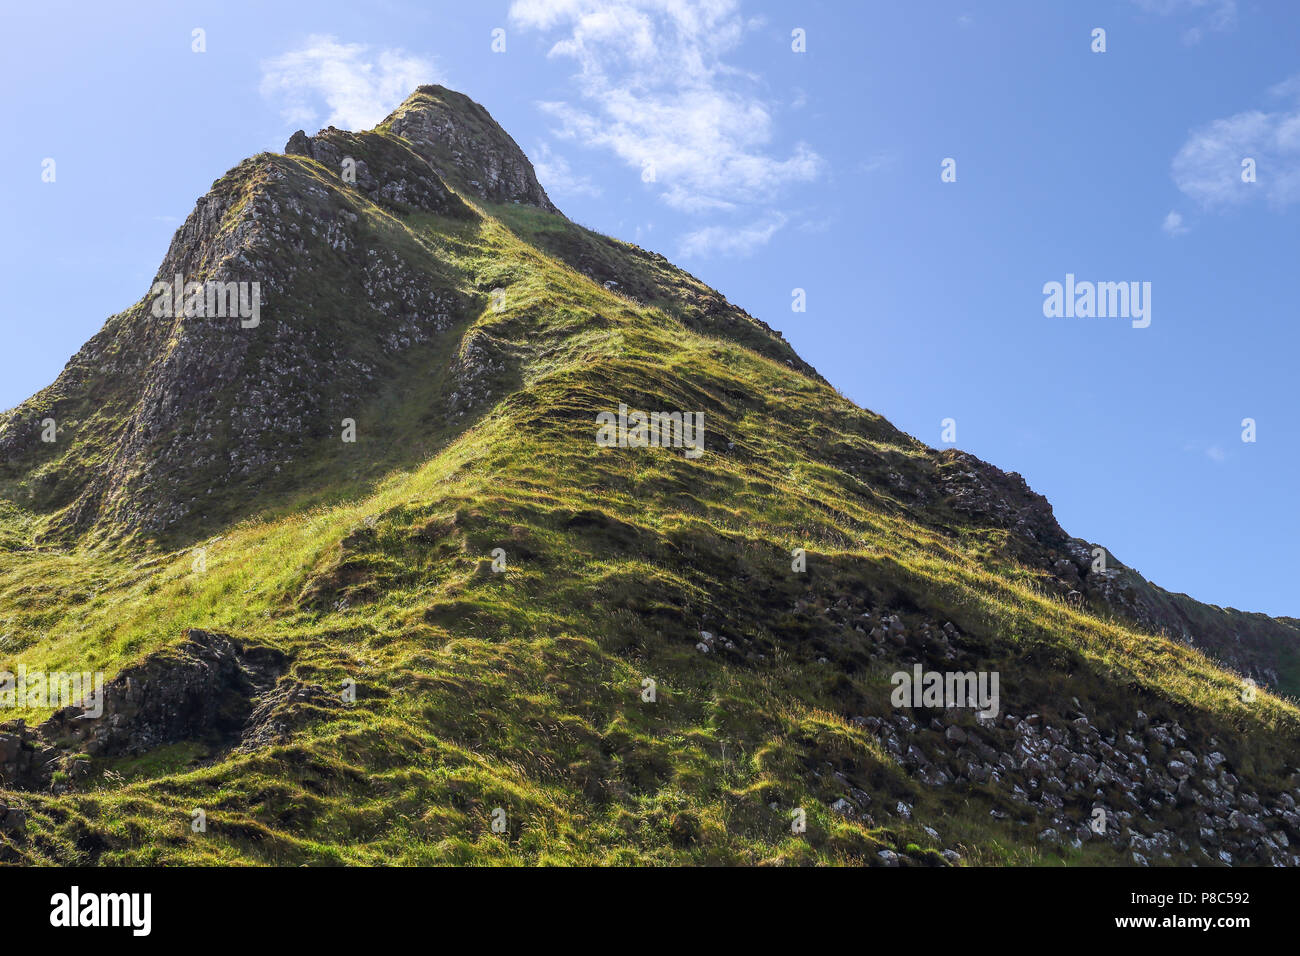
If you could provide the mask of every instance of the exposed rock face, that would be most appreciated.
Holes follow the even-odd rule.
[[[248,752],[270,745],[289,741],[294,733],[315,719],[342,707],[339,695],[330,693],[320,686],[284,677],[276,686],[259,697],[241,732],[238,750]]]
[[[485,333],[477,332],[467,337],[452,369],[453,390],[449,393],[446,412],[449,422],[462,418],[473,408],[486,402],[492,395],[492,378],[506,375],[507,363],[501,346]]]
[[[518,202],[558,213],[537,180],[531,163],[513,140],[492,118],[482,106],[460,93],[435,85],[421,87],[383,123],[393,132],[407,140],[446,176],[456,178],[481,198],[496,202]]]
[[[0,724],[0,780],[7,786],[32,789],[50,787],[58,770],[72,783],[91,771],[91,759],[138,755],[164,744],[186,740],[236,740],[251,720],[255,699],[271,690],[287,663],[283,655],[274,649],[243,646],[225,635],[192,629],[180,647],[153,655],[140,664],[123,670],[103,687],[102,698],[63,708],[38,727],[29,728],[20,720]]]
[[[156,281],[240,283],[257,286],[260,307],[255,324],[238,316],[158,315],[153,296],[113,319],[76,355],[55,384],[0,419],[0,477],[17,478],[70,453],[101,462],[93,471],[71,465],[44,469],[41,483],[29,486],[32,507],[62,511],[57,525],[76,533],[95,527],[155,534],[240,500],[252,502],[280,471],[327,442],[338,442],[343,418],[359,419],[385,379],[414,360],[408,356],[464,320],[472,302],[418,248],[394,247],[367,229],[361,218],[371,203],[404,212],[418,209],[460,219],[472,214],[416,153],[393,138],[328,131],[298,146],[316,155],[337,178],[342,154],[358,159],[356,188],[278,156],[250,159],[215,184],[175,235]],[[42,443],[41,421],[57,421],[58,442]],[[383,161],[382,180],[369,170]]]
[[[1056,521],[1050,503],[1044,497],[1033,492],[1019,474],[1005,472],[965,452],[950,450],[940,453],[938,474],[942,489],[953,509],[996,527],[1008,528],[1035,542],[1046,545],[1060,545],[1067,537]]]
[[[310,138],[301,130],[295,133],[285,148],[286,155],[301,155],[318,161],[343,182],[354,182],[357,189],[373,201],[401,211],[418,210],[459,218],[469,218],[473,215],[463,202],[448,189],[431,164],[408,143],[394,137],[372,132],[354,133],[329,127]]]
[[[20,858],[14,845],[23,843],[26,839],[27,815],[25,809],[0,802],[0,863],[17,862]]]

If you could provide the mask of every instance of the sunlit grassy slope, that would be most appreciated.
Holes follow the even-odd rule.
[[[1038,574],[1007,559],[1000,532],[970,527],[935,501],[923,507],[889,490],[933,466],[933,453],[811,376],[745,347],[743,337],[712,338],[679,307],[609,290],[563,262],[610,254],[621,267],[659,268],[560,218],[519,206],[479,206],[483,219],[462,222],[412,214],[373,224],[447,265],[481,307],[460,341],[484,334],[510,361],[494,403],[464,430],[427,435],[427,456],[353,488],[345,500],[275,498],[264,513],[205,541],[206,571],[196,571],[190,547],[168,552],[144,543],[32,547],[40,520],[13,506],[5,512],[0,560],[0,666],[115,671],[201,627],[287,651],[293,678],[338,692],[349,678],[359,686],[355,704],[312,709],[290,743],[239,754],[187,743],[97,768],[90,783],[71,795],[9,795],[30,810],[29,836],[18,859],[62,863],[875,863],[887,847],[915,863],[938,862],[937,849],[955,846],[970,863],[1120,862],[1109,846],[1042,850],[1027,827],[989,817],[1009,803],[992,788],[929,790],[908,777],[851,718],[889,712],[889,663],[868,657],[864,635],[829,623],[824,610],[842,597],[953,621],[1001,675],[1004,710],[1065,711],[1074,697],[1127,718],[1139,707],[1230,742],[1234,762],[1265,779],[1284,778],[1300,724],[1294,707],[1265,695],[1244,704],[1237,679],[1189,649],[1063,605],[1037,589]],[[419,433],[428,395],[414,384],[387,392],[358,421],[358,442],[331,447],[303,466],[321,474],[362,475]],[[707,453],[694,461],[671,449],[598,448],[594,416],[623,402],[634,409],[704,411]],[[912,822],[872,827],[833,815],[837,770],[879,805],[915,804]],[[736,642],[746,655],[703,654],[695,647],[702,629]],[[793,809],[807,810],[807,832],[791,833]],[[807,572],[791,571],[794,548],[807,549]],[[644,288],[688,280],[665,269]],[[207,832],[191,832],[193,809],[206,810]],[[507,571],[491,571],[493,549],[504,549]],[[492,832],[494,809],[505,810],[505,833]],[[500,312],[486,293],[506,289]]]

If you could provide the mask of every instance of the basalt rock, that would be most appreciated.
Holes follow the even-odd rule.
[[[181,645],[150,656],[103,685],[102,692],[79,706],[66,706],[35,728],[19,720],[0,724],[0,783],[20,789],[41,789],[55,785],[63,787],[87,775],[92,760],[139,755],[162,745],[191,739],[220,747],[234,745],[253,715],[258,697],[269,690],[288,663],[283,654],[275,649],[245,645],[225,635],[192,628]]]
[[[482,106],[462,94],[437,85],[420,86],[381,126],[406,140],[445,177],[453,178],[480,197],[489,201],[520,203],[539,207],[553,213],[559,213],[537,180],[532,164],[509,135],[497,124]]]

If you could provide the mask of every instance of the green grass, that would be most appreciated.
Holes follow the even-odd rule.
[[[930,451],[782,360],[781,344],[751,327],[728,335],[693,312],[691,278],[559,219],[522,208],[476,205],[481,218],[454,221],[360,206],[385,242],[422,253],[455,283],[469,310],[453,331],[410,358],[375,395],[356,446],[324,440],[252,510],[213,511],[213,533],[190,541],[90,538],[63,544],[40,538],[44,516],[17,497],[0,515],[0,666],[116,671],[202,627],[285,650],[291,678],[336,691],[355,679],[360,697],[309,722],[287,743],[244,754],[179,743],[137,759],[98,764],[88,785],[66,794],[3,794],[30,809],[29,840],[14,851],[23,862],[134,864],[875,864],[882,848],[925,866],[950,846],[972,864],[1120,863],[1108,846],[1044,851],[1029,828],[988,816],[1006,800],[989,788],[932,792],[908,777],[850,717],[889,713],[887,672],[819,611],[846,594],[955,622],[1003,678],[1003,699],[1013,708],[1080,697],[1104,712],[1176,714],[1185,725],[1232,741],[1234,762],[1266,784],[1284,782],[1300,716],[1290,703],[1265,694],[1245,704],[1236,679],[1193,650],[1062,604],[1037,586],[1042,572],[1017,564],[988,529],[968,527],[939,504],[922,505],[892,491],[891,472],[914,478],[935,466]],[[673,451],[601,449],[595,445],[595,415],[625,402],[634,409],[705,411],[708,453],[694,462]],[[446,395],[443,355],[482,335],[508,360],[491,404],[460,424],[435,423],[428,414]],[[840,771],[881,805],[914,803],[913,822],[873,826],[837,817],[828,808],[842,793],[827,768]],[[749,660],[699,654],[694,646],[701,628],[744,642]],[[601,269],[630,268],[630,281],[613,291],[573,267],[585,255]],[[808,573],[790,571],[790,550],[807,549]],[[506,574],[488,569],[494,547],[507,552]],[[790,833],[790,812],[805,809],[807,832]],[[207,813],[207,832],[192,832],[192,810]],[[505,309],[494,311],[487,293],[505,287]],[[193,547],[206,548],[206,571],[193,570]],[[505,810],[506,832],[492,831],[494,809]],[[641,699],[645,679],[656,682],[657,700]]]

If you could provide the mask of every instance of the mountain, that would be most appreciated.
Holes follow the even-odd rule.
[[[0,859],[31,863],[841,863],[874,865],[1300,863],[1298,662],[1300,622],[1211,607],[1155,587],[1100,546],[1069,536],[1026,482],[958,450],[935,451],[843,398],[771,328],[658,255],[580,227],[555,209],[522,151],[478,103],[443,87],[426,86],[372,131],[295,132],[283,153],[253,156],[216,182],[176,234],[150,289],[85,344],[54,383],[0,419],[0,667],[29,674],[103,673],[104,685],[87,700],[16,699],[0,731]],[[933,675],[958,694],[899,697]],[[638,447],[650,419],[666,441]]]

